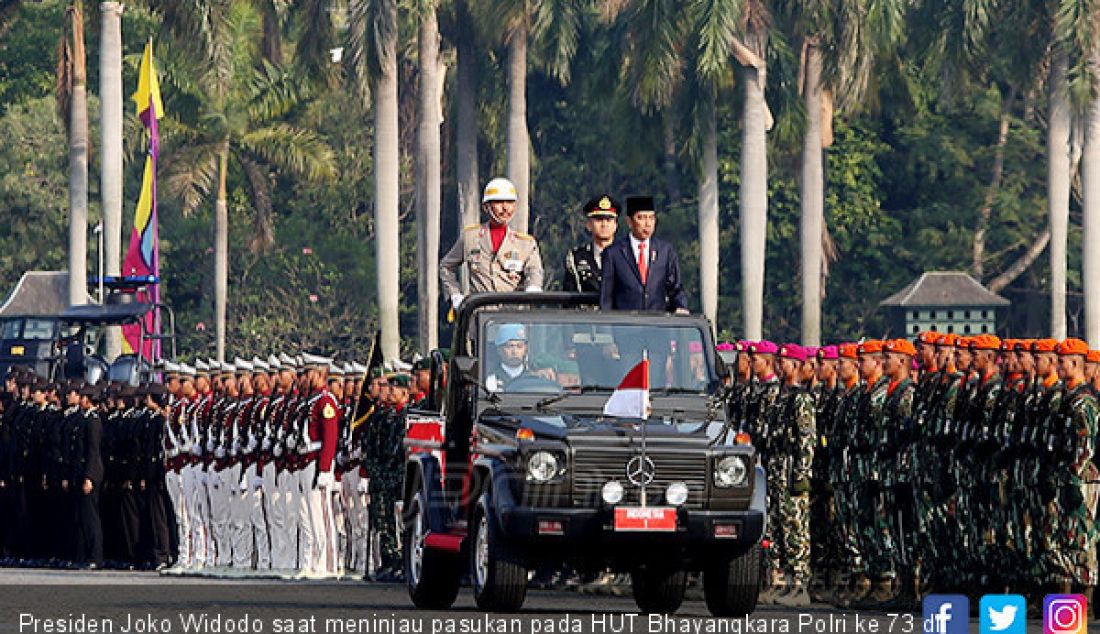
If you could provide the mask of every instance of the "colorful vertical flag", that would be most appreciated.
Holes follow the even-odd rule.
[[[163,106],[153,57],[152,40],[146,46],[140,66],[137,90],[132,97],[136,104],[137,114],[148,131],[149,141],[142,182],[129,244],[121,272],[123,277],[142,276],[155,276],[158,281],[138,293],[136,301],[154,303],[159,302],[159,254],[156,175],[159,144],[158,119],[163,116]],[[123,326],[123,352],[130,354],[138,352],[142,325]],[[160,334],[159,311],[153,310],[144,317],[144,327],[147,333]],[[141,353],[145,358],[159,352],[159,342],[146,340]]]

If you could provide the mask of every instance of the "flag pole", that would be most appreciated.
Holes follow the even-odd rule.
[[[647,507],[647,502],[646,479],[644,476],[648,459],[647,452],[647,439],[649,406],[648,406],[650,382],[649,376],[650,372],[649,364],[648,349],[644,347],[643,352],[644,384],[645,388],[644,393],[644,397],[647,402],[643,403],[642,416],[642,439],[641,466],[643,475],[640,496],[641,507]]]

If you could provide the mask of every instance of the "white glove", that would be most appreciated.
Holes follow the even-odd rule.
[[[220,489],[221,483],[221,478],[219,474],[215,473],[209,473],[208,476],[208,485],[215,489]]]
[[[232,455],[236,455],[240,453],[241,445],[239,438],[235,438],[232,442],[230,451]]]
[[[250,453],[254,451],[258,445],[258,441],[254,433],[250,433],[248,439],[248,443],[245,449],[246,453]]]
[[[226,452],[224,448],[219,444],[214,451],[214,457],[217,459],[221,459],[225,458]]]
[[[215,442],[213,437],[207,437],[206,444],[205,448],[207,452],[211,452],[215,450],[214,449]]]
[[[280,443],[275,445],[272,449],[273,455],[276,457],[281,457],[283,453],[283,445]]]
[[[210,486],[210,474],[204,470],[200,472],[199,479],[202,485],[206,486]]]
[[[350,459],[354,461],[361,460],[362,456],[362,451],[359,447],[350,452]]]
[[[261,450],[264,452],[268,452],[272,450],[272,443],[269,437],[265,437],[261,444]]]
[[[539,286],[533,285],[526,287],[525,291],[528,292],[542,292],[543,289]]]
[[[365,495],[369,493],[369,480],[366,478],[361,478],[357,484],[357,493]]]
[[[451,295],[451,302],[454,309],[457,311],[465,297],[460,293],[455,293]]]
[[[259,476],[251,476],[251,483],[252,489],[257,491],[261,489],[263,485],[263,478]]]
[[[335,483],[334,474],[330,471],[325,471],[318,474],[316,486],[317,489],[327,490],[333,487]]]
[[[202,454],[202,447],[198,442],[190,446],[190,453],[199,458]]]

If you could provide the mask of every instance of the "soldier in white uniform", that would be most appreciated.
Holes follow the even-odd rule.
[[[440,263],[440,277],[444,293],[456,310],[464,297],[459,281],[459,273],[464,262],[468,267],[471,293],[508,292],[519,290],[542,291],[544,272],[537,242],[531,235],[514,231],[508,224],[515,212],[516,191],[514,185],[505,178],[495,178],[487,184],[483,193],[482,208],[489,216],[489,222],[479,225],[469,225],[464,228],[453,246]]]

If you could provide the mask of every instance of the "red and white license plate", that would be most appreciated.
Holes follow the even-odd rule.
[[[614,517],[614,530],[619,531],[675,531],[677,527],[677,516],[676,509],[671,507],[616,507]]]

